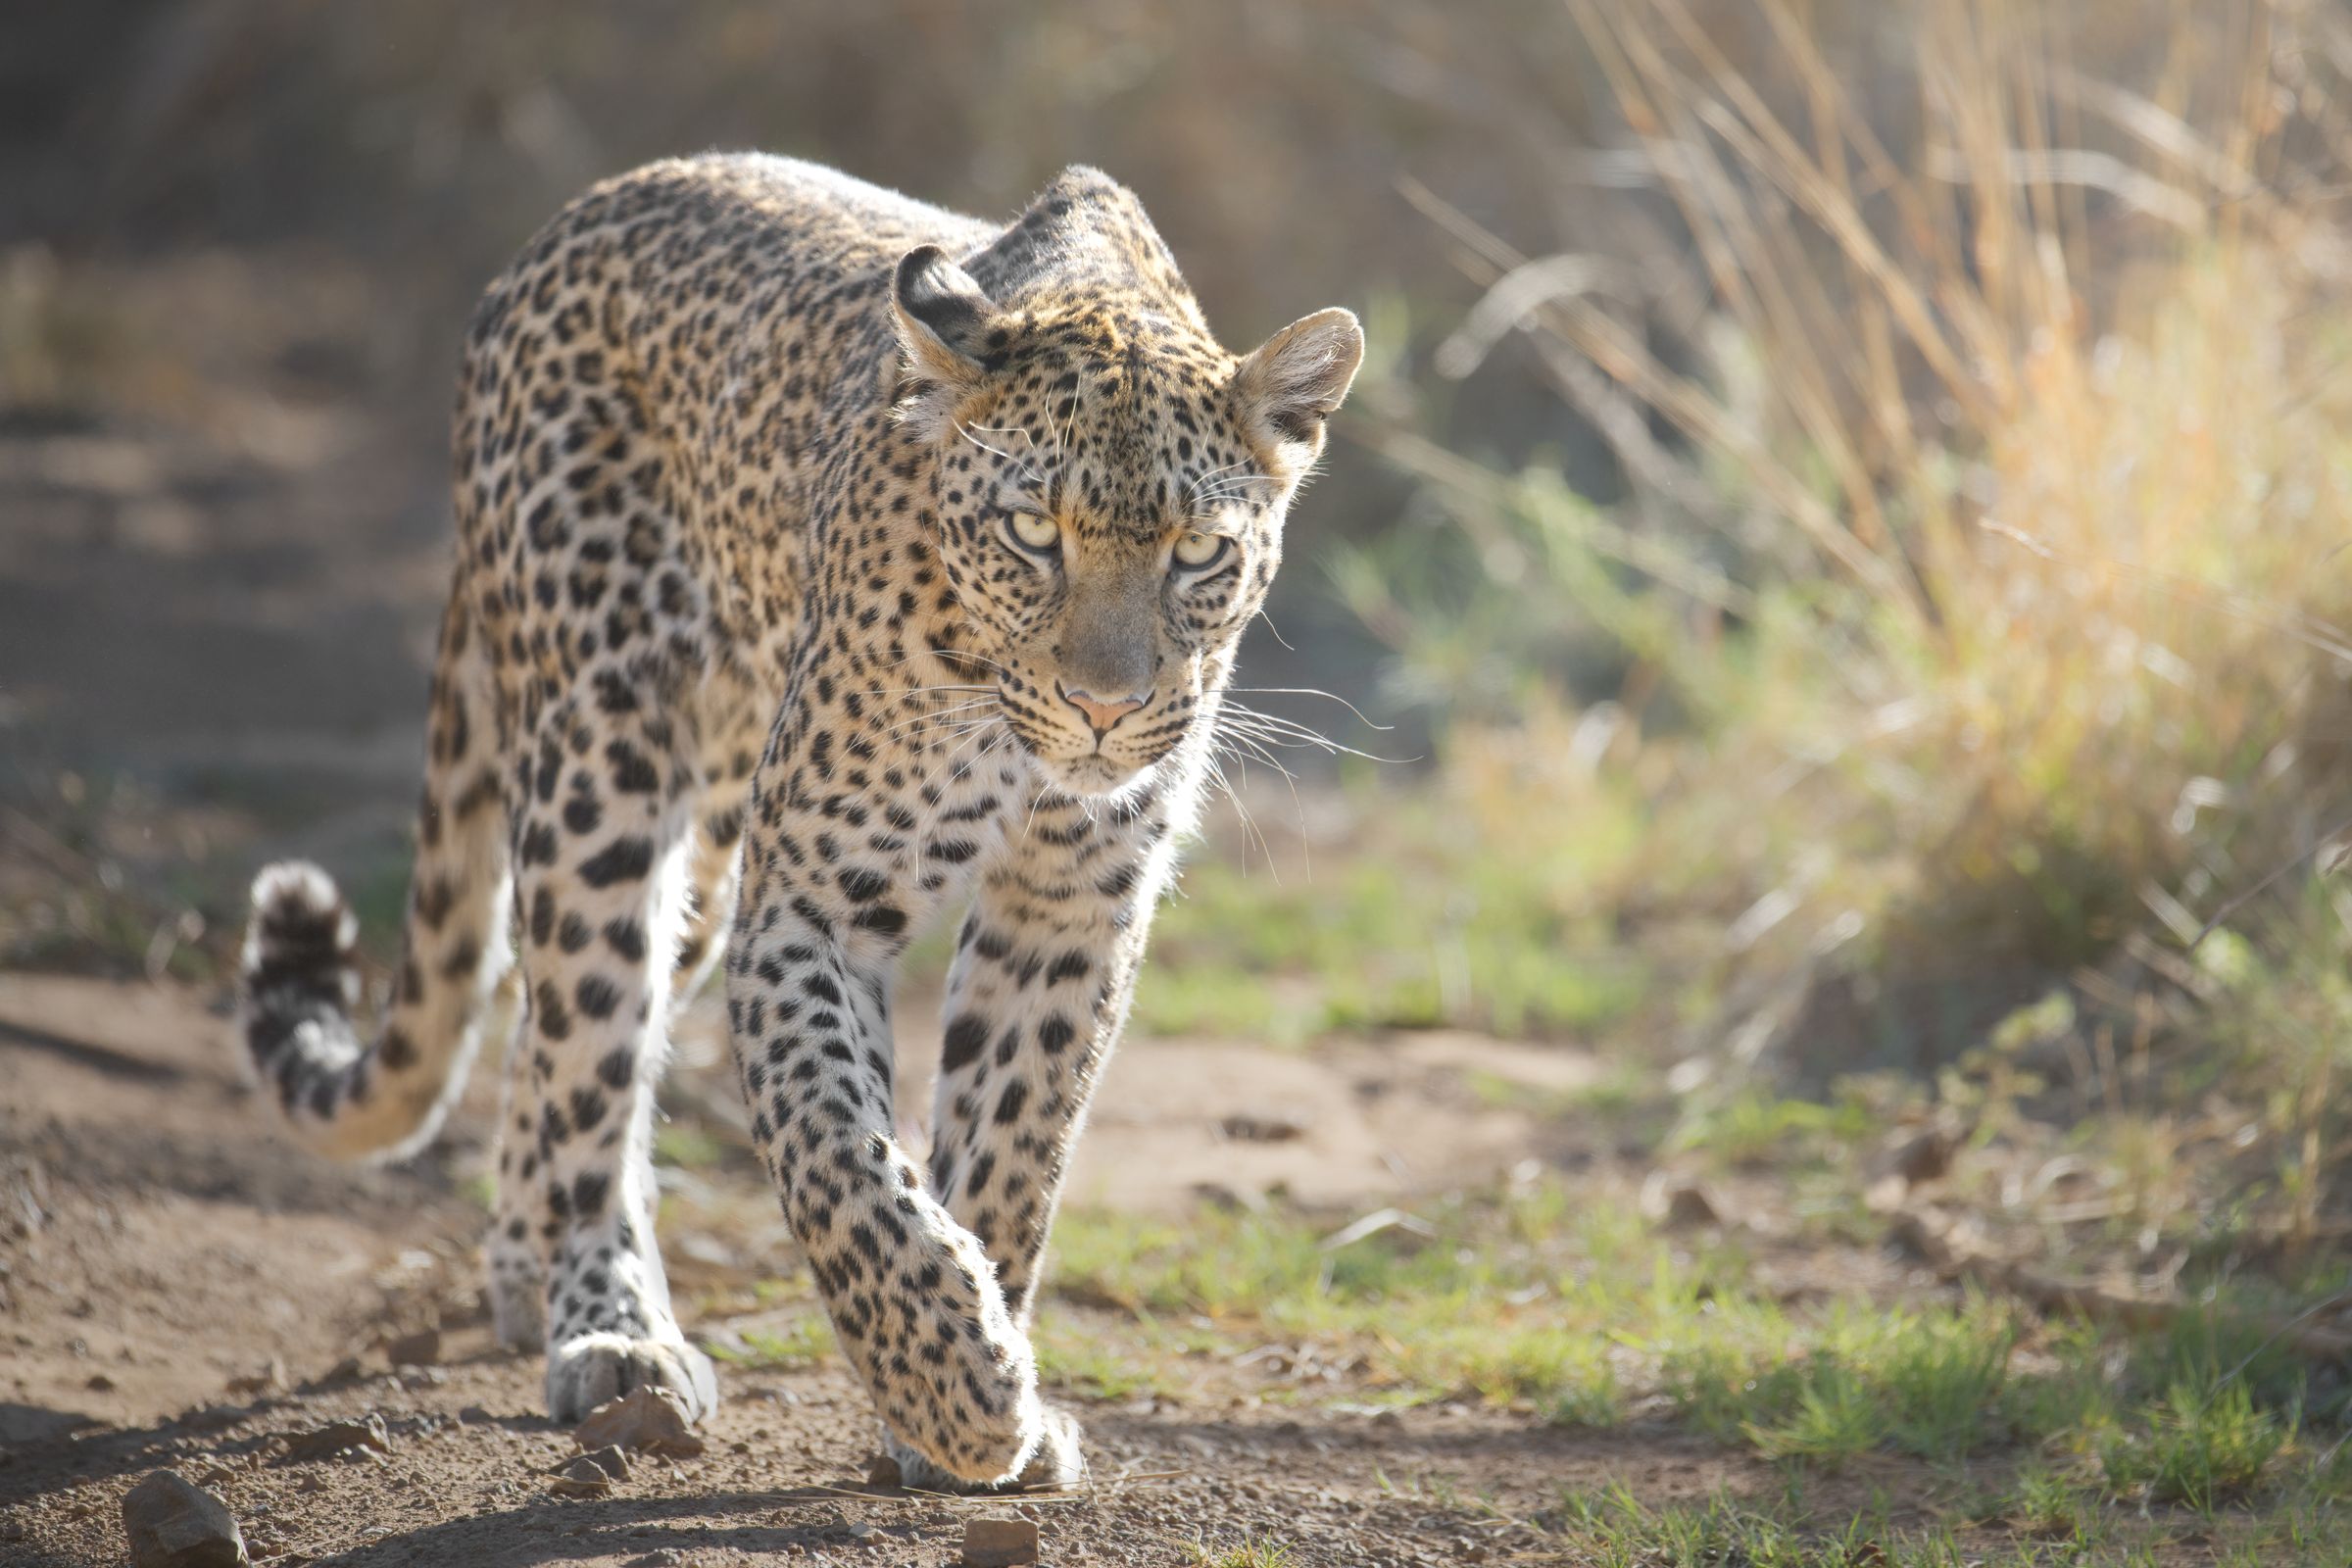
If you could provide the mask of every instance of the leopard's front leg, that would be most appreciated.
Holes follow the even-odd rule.
[[[910,927],[937,903],[946,879],[924,872],[917,844],[874,804],[817,792],[823,781],[788,723],[771,743],[758,777],[744,861],[746,886],[726,965],[731,1039],[760,1152],[780,1190],[785,1215],[808,1257],[840,1342],[889,1424],[941,1475],[968,1485],[1017,1477],[1037,1450],[1046,1428],[1031,1351],[979,1240],[926,1190],[921,1169],[893,1134],[893,1046],[886,998]],[[966,822],[990,818],[999,804],[967,773],[958,777]]]
[[[943,1057],[935,1096],[932,1190],[992,1257],[1011,1320],[1025,1334],[1034,1309],[1043,1256],[1071,1152],[1100,1078],[1126,1017],[1152,909],[1170,872],[1166,802],[1149,794],[1117,805],[1049,798],[987,875],[961,931],[951,979]],[[1026,1485],[1070,1485],[1085,1473],[1076,1422],[1049,1410],[1046,1436],[1019,1479]],[[893,1451],[910,1485],[939,1483],[902,1444]]]

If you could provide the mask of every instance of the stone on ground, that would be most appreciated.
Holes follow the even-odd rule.
[[[237,1522],[220,1497],[195,1486],[171,1470],[158,1470],[141,1481],[123,1498],[122,1513],[134,1568],[243,1568],[250,1561]]]
[[[549,1491],[559,1496],[578,1498],[608,1497],[612,1492],[613,1477],[596,1457],[584,1453],[564,1464],[549,1483]]]
[[[967,1523],[962,1545],[961,1562],[965,1568],[1014,1568],[1038,1562],[1038,1531],[1034,1522],[1016,1517],[975,1517]]]
[[[665,1391],[642,1385],[625,1395],[597,1407],[575,1428],[574,1439],[585,1451],[614,1446],[627,1450],[644,1451],[666,1457],[693,1457],[705,1452],[705,1442],[691,1431],[682,1406]]]

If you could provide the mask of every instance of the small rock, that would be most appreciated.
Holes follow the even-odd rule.
[[[549,1484],[549,1489],[555,1495],[577,1498],[596,1498],[612,1494],[613,1478],[594,1456],[583,1454],[568,1461]]]
[[[1689,1229],[1720,1226],[1725,1222],[1720,1208],[1704,1187],[1695,1182],[1670,1177],[1665,1171],[1653,1172],[1645,1183],[1640,1198],[1640,1208],[1652,1219],[1669,1229]]]
[[[394,1339],[385,1346],[385,1354],[394,1367],[415,1366],[420,1367],[435,1365],[441,1357],[441,1335],[437,1329],[427,1329]]]
[[[626,1480],[629,1475],[628,1461],[620,1448],[609,1446],[583,1454],[578,1457],[594,1465],[614,1481]]]
[[[876,1535],[876,1527],[869,1522],[859,1521],[851,1524],[848,1528],[848,1534],[853,1541],[862,1543],[870,1542]]]
[[[1893,1170],[1914,1186],[1936,1180],[1948,1172],[1963,1140],[1957,1129],[1937,1124],[1904,1141],[1888,1154]]]
[[[865,1472],[865,1485],[879,1489],[900,1489],[905,1484],[899,1460],[886,1453],[875,1455],[870,1459]]]
[[[1676,1228],[1719,1225],[1723,1220],[1714,1202],[1701,1188],[1694,1186],[1677,1187],[1669,1194],[1664,1220],[1669,1227]]]
[[[664,1391],[642,1385],[626,1395],[597,1407],[575,1428],[574,1439],[584,1450],[612,1446],[669,1457],[693,1457],[705,1452],[705,1442],[690,1431],[682,1407]]]
[[[273,1355],[261,1371],[231,1378],[225,1386],[231,1395],[248,1396],[285,1392],[290,1386],[284,1362]]]
[[[366,1374],[365,1366],[358,1356],[346,1356],[337,1362],[311,1386],[318,1388],[331,1388],[361,1380]]]
[[[1219,1124],[1219,1130],[1226,1139],[1239,1142],[1278,1143],[1294,1141],[1304,1136],[1308,1130],[1306,1123],[1298,1117],[1279,1114],[1264,1116],[1235,1114],[1224,1117]]]
[[[370,1414],[363,1422],[337,1421],[308,1432],[287,1436],[282,1452],[283,1459],[291,1464],[353,1453],[391,1453],[392,1447],[387,1430],[380,1415]]]
[[[134,1568],[243,1568],[250,1560],[236,1521],[220,1498],[190,1484],[172,1470],[160,1470],[143,1479],[123,1499],[122,1514]]]
[[[1966,1139],[1966,1130],[1955,1123],[1940,1119],[1892,1139],[1882,1150],[1871,1170],[1865,1196],[1866,1206],[1882,1214],[1900,1208],[1917,1188],[1935,1183],[1947,1174]]]
[[[101,1393],[113,1392],[117,1386],[112,1378],[100,1372],[87,1379],[84,1386],[88,1391]]]
[[[960,1562],[967,1568],[1012,1568],[1038,1562],[1038,1534],[1036,1525],[1029,1520],[1011,1517],[975,1517],[967,1523],[962,1544]]]

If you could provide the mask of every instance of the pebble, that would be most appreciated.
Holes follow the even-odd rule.
[[[967,1568],[1012,1568],[1038,1562],[1038,1532],[1034,1521],[1010,1517],[975,1517],[967,1523],[962,1544],[960,1562]]]
[[[272,1355],[259,1372],[233,1377],[226,1384],[227,1392],[236,1396],[251,1396],[286,1392],[291,1386],[283,1359]]]
[[[549,1483],[549,1491],[559,1496],[577,1498],[592,1498],[608,1496],[612,1494],[613,1477],[591,1455],[583,1454],[569,1461]]]
[[[150,1474],[123,1497],[122,1514],[134,1568],[243,1568],[250,1560],[236,1520],[220,1497],[193,1485],[172,1471],[161,1470]]]
[[[693,1457],[705,1452],[705,1442],[690,1431],[683,1411],[673,1398],[654,1387],[642,1386],[596,1408],[575,1428],[574,1439],[584,1450],[613,1446],[670,1457]]]
[[[393,1447],[382,1416],[370,1413],[364,1421],[337,1421],[304,1433],[289,1435],[282,1453],[289,1462],[298,1462],[351,1453],[389,1454]]]
[[[362,1361],[357,1356],[346,1356],[337,1362],[313,1385],[321,1388],[330,1388],[361,1380],[366,1374]]]
[[[594,1465],[614,1481],[627,1480],[629,1473],[628,1461],[618,1446],[608,1446],[583,1454],[581,1458]]]

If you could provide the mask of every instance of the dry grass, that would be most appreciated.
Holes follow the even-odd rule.
[[[1468,612],[1412,599],[1374,556],[1342,565],[1341,588],[1402,653],[1406,687],[1462,689],[1485,663],[1522,668],[1570,604],[1577,637],[1614,646],[1612,680],[1512,684],[1502,724],[1455,723],[1448,766],[1515,791],[1525,837],[1575,839],[1582,801],[1606,798],[1613,834],[1637,801],[1645,848],[1608,867],[1628,942],[1712,918],[1718,941],[1665,959],[1708,1004],[1691,1029],[1727,1094],[1778,1049],[1824,1079],[1868,1064],[1942,1068],[1936,1095],[2028,1183],[2091,1133],[2105,1240],[2162,1235],[2208,1262],[2254,1235],[2299,1258],[2331,1228],[2330,1176],[2346,1128],[2330,1104],[2352,1020],[2342,974],[2352,912],[2313,864],[2352,808],[2351,314],[2340,304],[2352,257],[2336,209],[2346,126],[2341,19],[2305,10],[2156,4],[2100,12],[1934,0],[1882,26],[1765,0],[1693,14],[1679,0],[1570,4],[1645,175],[1623,229],[1675,237],[1617,255],[1525,256],[1427,188],[1407,191],[1490,292],[1435,362],[1463,376],[1513,330],[1617,456],[1628,498],[1596,507],[1542,466],[1512,472],[1392,429],[1376,437],[1454,518],[1485,570]],[[1563,741],[1606,719],[1573,789],[1557,786]],[[1857,57],[1879,64],[1867,101],[1848,89]],[[2090,1245],[2080,1225],[2036,1245]],[[1884,70],[1890,36],[1911,59]]]

